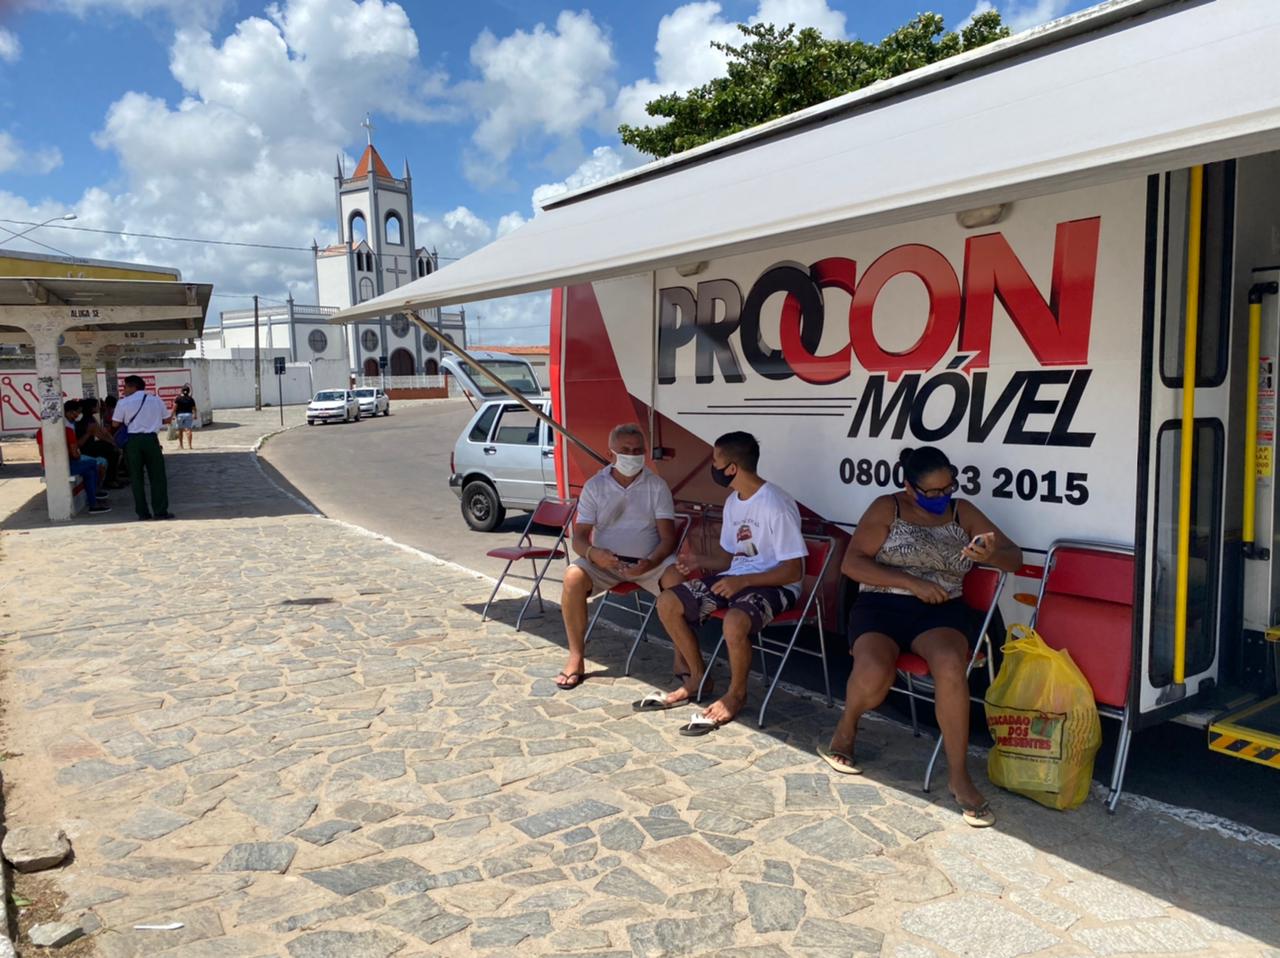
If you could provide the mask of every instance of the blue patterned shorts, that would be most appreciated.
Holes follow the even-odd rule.
[[[685,620],[695,627],[704,622],[718,609],[737,609],[747,614],[751,622],[753,632],[758,632],[768,625],[776,616],[793,608],[798,597],[791,589],[772,586],[750,587],[739,592],[730,600],[712,592],[711,587],[728,574],[716,574],[700,578],[687,580],[669,590],[678,597],[683,605]]]

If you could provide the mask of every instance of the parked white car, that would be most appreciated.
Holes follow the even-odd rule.
[[[315,394],[307,409],[307,423],[312,426],[317,422],[343,421],[348,422],[361,419],[360,403],[353,390],[323,390]]]
[[[363,416],[376,416],[380,414],[389,417],[389,397],[381,388],[361,387],[354,390]]]
[[[451,459],[450,488],[460,497],[462,516],[472,529],[484,532],[492,531],[504,521],[508,509],[532,511],[543,497],[555,495],[556,485],[554,453],[555,445],[552,431],[525,408],[509,400],[500,399],[483,403],[458,436]],[[545,414],[549,412],[549,399],[536,399],[532,402]]]

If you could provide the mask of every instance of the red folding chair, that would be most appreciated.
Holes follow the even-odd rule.
[[[1129,698],[1133,643],[1134,555],[1130,547],[1087,542],[1059,540],[1050,547],[1031,624],[1050,647],[1067,651],[1091,686],[1100,716],[1121,722],[1107,805],[1108,812],[1114,813],[1121,792],[1132,736],[1132,708]]]
[[[486,620],[489,607],[514,563],[526,560],[531,562],[532,575],[526,576],[512,574],[514,578],[529,579],[534,584],[517,617],[516,628],[520,628],[524,616],[535,595],[538,600],[540,613],[545,611],[540,586],[553,560],[567,558],[565,542],[577,504],[575,499],[561,499],[549,497],[541,500],[533,512],[516,546],[497,548],[487,552],[486,556],[508,560],[482,612],[482,621]],[[544,526],[558,529],[550,548],[533,544],[533,534],[546,536],[546,533],[534,533],[534,526]],[[541,568],[537,565],[540,560],[544,560]]]
[[[783,626],[793,626],[788,640],[771,639],[762,632],[754,635],[753,649],[761,653],[762,677],[769,683],[759,711],[758,726],[764,728],[766,708],[792,651],[821,659],[828,708],[833,706],[826,656],[822,603],[820,593],[834,548],[834,540],[829,536],[807,536],[808,553],[805,559],[800,601],[796,607],[775,617],[765,630]],[[801,628],[809,622],[816,622],[819,641],[817,650],[795,647]],[[697,691],[701,699],[708,675],[724,643],[722,631]],[[771,682],[769,678],[767,655],[777,655],[780,660]],[[711,616],[722,621],[729,610],[717,610]]]
[[[584,645],[589,640],[597,622],[606,606],[610,606],[624,613],[641,619],[639,631],[631,647],[624,669],[624,675],[629,675],[631,663],[638,646],[645,639],[647,627],[656,609],[656,603],[642,587],[633,582],[622,582],[608,590],[597,600],[595,609],[584,638]],[[691,525],[691,516],[678,513],[675,517],[675,529],[677,541],[675,555],[679,554]],[[634,605],[617,600],[628,596],[632,597]]]
[[[990,681],[994,679],[993,654],[989,629],[998,608],[999,599],[1007,579],[1007,573],[988,567],[976,566],[964,577],[962,598],[971,609],[984,615],[974,648],[966,666],[966,679],[974,668],[985,663]],[[894,686],[893,690],[905,694],[908,698],[914,736],[920,736],[916,704],[917,699],[933,703],[935,698],[928,683],[922,688],[918,687],[918,679],[930,680],[930,670],[925,659],[911,652],[904,652],[898,656],[895,665],[898,674],[904,681],[905,687]],[[933,772],[943,744],[939,735],[927,765],[923,783],[923,791],[929,792]]]

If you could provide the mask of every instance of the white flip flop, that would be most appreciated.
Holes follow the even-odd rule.
[[[679,728],[679,734],[693,737],[706,735],[718,729],[722,724],[706,717],[704,712],[696,712],[687,724]]]

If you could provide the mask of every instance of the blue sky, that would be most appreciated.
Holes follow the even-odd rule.
[[[877,40],[922,9],[935,10],[952,26],[970,16],[976,0],[935,0],[926,7],[894,0],[629,0],[566,6],[553,0],[479,0],[457,4],[348,0],[0,0],[0,227],[75,212],[77,226],[304,247],[333,240],[332,178],[337,151],[353,160],[364,146],[364,111],[373,113],[376,145],[395,174],[407,157],[414,173],[417,238],[448,256],[461,256],[533,216],[533,197],[591,182],[643,161],[616,138],[619,119],[639,120],[641,105],[655,93],[702,83],[719,69],[709,40],[731,36],[731,23],[762,19],[818,26],[825,33]],[[214,310],[241,307],[251,294],[313,302],[310,253],[204,246],[44,228],[34,238],[72,254],[177,265],[187,277],[215,282]],[[483,338],[496,342],[545,342],[545,299],[528,297],[474,307],[487,314]],[[996,6],[1014,26],[1028,26],[1089,5],[1083,0],[996,0]],[[42,250],[22,239],[2,248]]]

